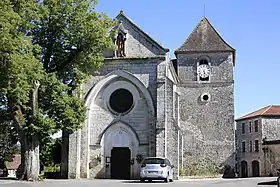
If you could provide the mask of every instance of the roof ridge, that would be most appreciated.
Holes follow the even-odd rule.
[[[235,51],[235,49],[228,44],[219,33],[207,18],[208,17],[203,16],[205,17],[202,19],[205,19],[209,24],[211,28],[212,26],[212,29],[216,32],[214,33],[218,33],[217,34],[224,43],[230,48]]]
[[[202,18],[202,20],[201,18],[199,22],[194,29],[192,31],[184,41],[182,45],[175,50],[175,52],[181,48],[189,39],[190,38],[192,33],[196,30],[197,30],[197,29],[201,22],[204,18]]]
[[[280,105],[269,105],[265,106],[261,108],[249,113],[242,116],[236,119],[235,121],[243,120],[254,117],[260,116],[275,115],[279,115],[280,117],[280,112],[277,113],[273,112],[271,112],[271,110],[273,111],[273,107],[280,107]]]
[[[160,47],[162,49],[166,52],[169,52],[169,49],[164,47],[160,42],[154,39],[146,32],[142,29],[132,20],[127,16],[126,15],[123,10],[120,10],[120,13],[115,17],[118,18],[120,16],[122,16],[127,20],[138,29],[147,37]]]
[[[273,105],[270,105],[263,108],[263,109],[267,107],[267,109],[266,109],[260,114],[262,115],[266,113]]]

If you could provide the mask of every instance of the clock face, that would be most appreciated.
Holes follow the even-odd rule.
[[[206,78],[209,77],[210,73],[211,70],[209,65],[205,64],[201,64],[203,65],[199,65],[197,71],[198,75],[202,78]]]

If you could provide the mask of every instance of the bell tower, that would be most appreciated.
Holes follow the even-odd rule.
[[[225,42],[214,28],[206,17],[203,17],[197,26],[185,41],[175,52],[177,59],[178,76],[180,80],[179,90],[181,95],[180,102],[180,124],[184,132],[184,154],[189,163],[196,164],[207,160],[212,164],[216,166],[225,165],[230,165],[234,166],[234,77],[235,49]]]

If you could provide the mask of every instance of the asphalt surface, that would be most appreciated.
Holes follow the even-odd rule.
[[[276,186],[275,182],[277,178],[273,177],[268,178],[258,178],[236,179],[194,179],[182,180],[176,181],[172,183],[165,183],[160,181],[141,183],[138,181],[133,181],[111,180],[47,180],[40,182],[28,182],[24,181],[6,180],[0,180],[0,187],[4,186],[11,187],[96,187],[126,187],[130,187],[147,186],[145,187],[154,186],[162,186],[185,187],[255,187]],[[263,185],[258,184],[263,182]]]

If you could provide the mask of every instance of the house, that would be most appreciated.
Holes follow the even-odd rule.
[[[276,169],[280,168],[280,149],[280,106],[274,105],[270,105],[251,113],[241,117],[235,120],[236,122],[236,170],[240,177],[248,177],[267,176],[276,175]]]

